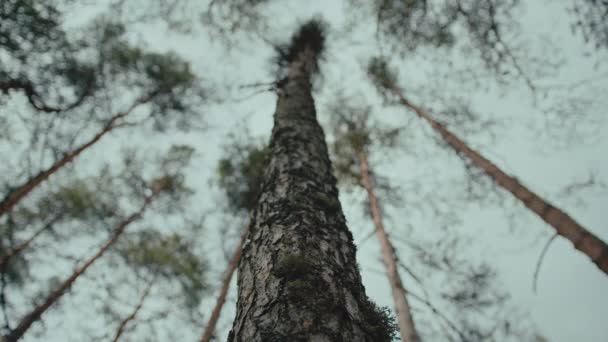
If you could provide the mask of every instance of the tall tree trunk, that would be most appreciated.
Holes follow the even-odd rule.
[[[209,342],[214,335],[218,319],[225,303],[230,284],[234,273],[238,266],[242,255],[242,250],[249,228],[249,224],[243,233],[242,232],[241,238],[238,244],[223,276],[222,285],[215,304],[200,341],[203,342]]]
[[[251,228],[243,248],[243,255],[239,265],[237,313],[228,340],[253,342],[270,341],[389,341],[393,332],[387,334],[378,310],[367,298],[360,277],[352,236],[346,225],[339,199],[323,131],[317,121],[311,90],[311,72],[318,58],[310,43],[299,41],[303,46],[289,63],[286,77],[280,84],[270,144],[270,160],[266,170],[258,204],[252,216]]]
[[[530,190],[513,177],[505,173],[496,165],[471,148],[463,141],[430,116],[426,111],[410,102],[394,84],[389,87],[399,98],[401,104],[412,110],[421,118],[427,121],[435,131],[439,133],[448,144],[458,152],[466,156],[478,167],[504,189],[512,194],[534,213],[554,228],[557,234],[567,239],[580,251],[588,256],[596,265],[599,269],[608,275],[608,245],[577,222],[562,210],[554,206]]]
[[[402,341],[407,342],[416,342],[420,341],[413,320],[410,305],[406,296],[407,291],[405,289],[398,271],[397,260],[394,249],[384,228],[382,215],[379,203],[375,193],[368,160],[367,153],[360,151],[357,156],[359,162],[361,177],[361,181],[367,193],[371,214],[375,228],[375,232],[380,243],[381,250],[393,296],[395,310],[400,331]]]
[[[6,214],[33,190],[45,181],[52,175],[75,159],[76,157],[99,141],[99,140],[118,126],[116,122],[122,118],[126,117],[134,109],[141,104],[149,101],[154,95],[140,98],[133,103],[130,108],[123,112],[114,115],[94,137],[74,150],[64,154],[62,158],[57,161],[47,169],[40,172],[35,176],[31,178],[24,183],[11,190],[0,203],[0,217]]]
[[[44,301],[30,312],[24,316],[18,325],[4,337],[4,342],[14,342],[19,340],[31,326],[34,322],[38,321],[47,310],[62,297],[65,292],[72,286],[75,281],[115,243],[129,225],[140,218],[147,207],[158,194],[158,192],[154,192],[153,194],[145,198],[144,202],[140,209],[118,224],[113,233],[111,238],[106,241],[102,247],[81,266],[74,271],[71,276],[65,280],[47,296]]]
[[[131,313],[124,319],[120,323],[118,328],[112,341],[114,342],[118,342],[124,333],[128,323],[134,320],[141,309],[151,290],[154,281],[150,281],[146,287],[138,302]]]

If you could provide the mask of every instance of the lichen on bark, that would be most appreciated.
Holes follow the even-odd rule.
[[[298,34],[308,37],[313,43],[309,44],[301,36],[292,40],[298,49],[289,49],[286,77],[279,92],[269,150],[270,156],[256,209],[252,213],[252,224],[243,248],[243,254],[239,267],[237,313],[228,341],[247,341],[391,341],[395,334],[394,320],[386,311],[376,306],[366,296],[356,260],[356,250],[338,199],[338,192],[323,131],[317,120],[311,89],[311,73],[317,69],[318,44],[322,37],[315,37],[314,22],[303,26]]]

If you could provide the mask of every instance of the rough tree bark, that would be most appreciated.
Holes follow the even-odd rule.
[[[347,227],[340,203],[323,131],[317,120],[311,90],[311,74],[316,64],[317,51],[315,47],[317,36],[313,28],[304,26],[294,37],[288,62],[287,77],[279,83],[277,107],[274,116],[274,124],[269,147],[270,157],[257,207],[253,212],[251,227],[243,248],[243,254],[239,265],[237,313],[227,341],[261,341],[391,341],[382,324],[381,314],[366,296],[358,268],[352,236]]]
[[[218,319],[225,303],[230,283],[234,273],[238,266],[242,255],[242,248],[246,237],[249,225],[243,233],[231,259],[223,276],[222,285],[215,304],[201,339],[200,342],[209,342],[214,335]]]
[[[569,240],[575,248],[588,256],[596,266],[606,274],[608,274],[608,245],[576,221],[561,209],[556,207],[524,186],[515,178],[502,171],[499,167],[470,147],[463,141],[440,123],[435,120],[425,111],[408,100],[396,85],[392,84],[388,87],[397,95],[401,104],[413,111],[421,118],[429,123],[434,130],[438,132],[447,143],[459,153],[464,155],[500,186],[518,199],[528,208],[543,220],[554,228],[557,234]]]
[[[375,232],[379,241],[382,254],[393,297],[395,310],[400,331],[402,341],[407,342],[416,342],[421,341],[417,333],[411,311],[411,307],[406,296],[407,292],[403,284],[398,270],[397,259],[394,249],[384,228],[382,214],[378,199],[375,193],[368,158],[365,152],[360,151],[357,155],[359,163],[361,178],[361,182],[367,193],[371,215],[375,228]]]
[[[140,218],[148,206],[159,193],[157,191],[146,197],[143,204],[138,211],[132,214],[117,225],[110,239],[107,240],[100,249],[81,266],[74,271],[71,276],[66,279],[47,296],[45,300],[22,318],[19,324],[4,337],[4,342],[15,342],[22,338],[32,324],[39,320],[46,311],[61,298],[66,291],[71,288],[75,281],[113,245],[123,233],[128,226]]]
[[[108,133],[120,126],[115,123],[125,117],[139,105],[149,101],[153,96],[147,96],[141,98],[136,101],[125,111],[114,115],[95,136],[75,149],[64,154],[62,158],[58,160],[48,168],[42,171],[22,184],[11,190],[0,203],[0,217],[6,214],[33,190],[45,181],[52,175],[70,163],[83,152],[95,144]]]

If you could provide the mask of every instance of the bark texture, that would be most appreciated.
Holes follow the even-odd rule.
[[[145,199],[144,203],[140,209],[128,217],[117,226],[114,231],[111,238],[106,241],[102,247],[81,266],[74,271],[71,276],[65,280],[46,297],[44,301],[23,317],[18,325],[4,337],[4,342],[15,342],[22,338],[32,324],[39,320],[45,312],[63,296],[63,295],[86,270],[105,254],[110,247],[115,243],[129,225],[140,218],[147,207],[158,193],[154,193]]]
[[[233,255],[228,264],[228,266],[223,276],[221,288],[217,298],[216,303],[211,314],[200,341],[203,342],[209,342],[214,335],[217,323],[226,300],[227,295],[233,275],[239,264],[242,254],[242,250],[245,239],[247,235],[248,227],[243,233],[241,239],[238,244]]]
[[[359,152],[357,156],[359,161],[361,176],[361,181],[367,193],[371,214],[375,228],[375,232],[380,244],[382,254],[393,297],[395,310],[400,331],[401,340],[405,342],[420,342],[412,316],[411,307],[406,296],[407,292],[402,282],[397,265],[397,258],[394,249],[384,228],[382,214],[378,199],[375,193],[368,158],[365,152]]]
[[[356,261],[356,251],[341,208],[323,131],[317,121],[311,90],[310,73],[316,57],[311,49],[305,49],[289,66],[287,78],[281,83],[270,144],[270,157],[257,207],[252,216],[252,224],[243,248],[243,255],[239,265],[237,313],[228,341],[266,342],[273,341],[389,341],[381,314],[366,296]]]
[[[518,199],[528,208],[543,220],[554,228],[557,234],[569,240],[575,248],[588,256],[596,266],[606,274],[608,274],[608,245],[576,221],[561,209],[554,206],[519,182],[516,178],[505,173],[496,165],[487,159],[434,119],[423,109],[413,104],[403,96],[402,91],[393,85],[391,89],[399,98],[401,104],[412,110],[421,118],[427,121],[434,130],[438,132],[447,143],[459,153],[464,155],[499,185]]]

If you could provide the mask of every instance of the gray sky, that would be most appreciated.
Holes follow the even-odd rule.
[[[433,83],[440,94],[456,94],[472,100],[474,109],[486,118],[498,118],[505,123],[484,132],[463,138],[506,171],[563,209],[603,239],[608,241],[608,189],[584,189],[569,196],[559,195],[562,189],[573,182],[583,182],[592,171],[600,181],[608,182],[608,136],[605,119],[606,98],[601,96],[608,86],[606,79],[569,91],[554,87],[550,96],[535,107],[530,93],[521,81],[498,91],[489,79],[490,90],[461,89],[458,80],[448,79]],[[558,238],[550,248],[540,272],[537,295],[532,292],[532,276],[540,250],[552,233],[551,228],[512,200],[507,200],[504,208],[491,204],[468,208],[460,213],[461,223],[449,228],[473,239],[466,253],[472,258],[486,258],[497,268],[501,285],[512,297],[514,305],[530,314],[540,333],[555,342],[577,341],[608,342],[608,329],[605,325],[608,312],[608,278],[568,243]],[[214,208],[217,204],[208,195],[208,184],[220,152],[220,143],[235,126],[246,124],[254,135],[269,137],[276,98],[272,93],[264,93],[239,102],[230,102],[201,109],[208,119],[210,130],[202,132],[154,137],[154,144],[189,143],[199,151],[189,171],[188,183],[199,191],[194,202],[205,208]],[[234,85],[271,81],[268,59],[273,50],[259,41],[243,41],[239,48],[227,54],[197,28],[189,35],[168,34],[163,24],[137,27],[138,35],[154,50],[174,49],[190,61],[199,74],[217,81],[229,81]],[[591,59],[582,57],[584,48],[581,37],[570,34],[569,19],[562,10],[568,2],[523,1],[525,10],[519,39],[531,41],[530,53],[541,58],[562,58],[567,62],[558,75],[538,81],[542,85],[566,84],[603,74],[593,69]],[[323,108],[330,98],[332,89],[341,89],[350,94],[362,94],[387,123],[402,124],[413,115],[398,107],[384,108],[362,73],[361,66],[374,52],[372,23],[361,20],[350,41],[329,39],[327,61],[323,67],[324,79],[316,97],[319,118],[328,132],[328,115]],[[432,145],[432,132],[423,124],[415,122],[409,128],[408,147],[431,153],[424,161],[404,151],[393,151],[389,160],[378,158],[375,168],[397,185],[406,188],[413,178],[428,175],[439,181],[461,176],[460,160]],[[344,23],[342,2],[319,1],[286,1],[272,7],[270,12],[273,38],[288,38],[297,20],[304,20],[319,12],[335,30]],[[360,245],[358,257],[363,269],[363,279],[369,295],[381,305],[393,306],[388,285],[383,275],[372,270],[382,270],[375,238]],[[444,65],[431,64],[425,56],[413,56],[410,60],[393,59],[393,65],[399,68],[401,80],[408,82],[408,89],[415,89],[413,97],[422,101],[429,98],[425,88],[430,73],[449,69]],[[392,234],[440,238],[440,232],[429,228],[436,224],[435,218],[412,214],[411,207],[387,208],[390,219],[387,224]],[[542,129],[555,110],[543,115],[541,109],[553,104],[558,108],[572,110],[558,102],[582,95],[590,99],[583,107],[578,107],[580,123],[569,122],[563,127],[551,127],[551,135]],[[126,143],[149,145],[150,135],[134,136],[126,132],[118,132],[77,161],[84,164],[94,163]],[[342,194],[347,219],[357,242],[372,229],[359,212],[360,206],[347,204],[362,198],[362,193]],[[234,302],[229,302],[222,313],[220,340],[225,340],[234,315]],[[208,222],[207,247],[218,246],[214,225],[226,224],[216,217]],[[62,329],[48,329],[46,341],[64,341],[68,333]],[[67,321],[58,312],[48,312],[48,326],[62,327]],[[578,136],[594,128],[593,139],[566,144],[567,137]],[[559,47],[559,55],[546,48],[540,38],[550,37]],[[430,186],[424,189],[447,197],[454,190]],[[213,270],[219,274],[223,269],[221,255],[214,255]],[[234,99],[247,97],[251,90],[231,90]],[[201,309],[206,316],[214,299],[210,298]],[[88,10],[70,20],[75,23],[87,17]],[[184,334],[184,338],[197,338],[202,331],[202,330]],[[406,277],[406,286],[418,286]],[[36,341],[36,337],[28,336],[25,341]],[[135,331],[131,339],[137,341]]]

